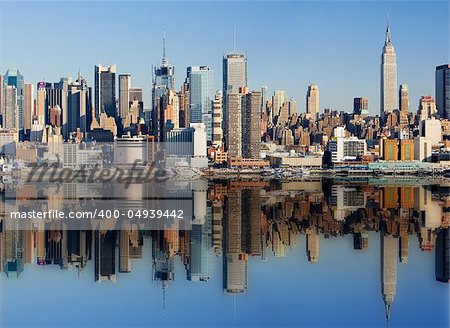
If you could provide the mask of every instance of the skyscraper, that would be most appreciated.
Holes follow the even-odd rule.
[[[204,123],[206,128],[207,138],[208,141],[212,141],[212,112],[211,108],[212,90],[212,72],[208,66],[192,66],[187,68],[187,74],[190,86],[189,88],[190,92],[190,123]]]
[[[317,85],[315,84],[311,84],[308,88],[306,99],[306,112],[313,120],[317,120],[319,111],[319,89]]]
[[[437,107],[440,117],[446,119],[450,119],[450,63],[445,65],[437,66],[435,74],[435,95]]]
[[[353,110],[355,114],[362,115],[368,115],[369,113],[369,102],[368,98],[367,98],[357,97],[359,98],[354,98]]]
[[[273,122],[273,119],[280,114],[280,111],[283,105],[287,100],[287,96],[285,91],[283,90],[275,90],[272,99],[272,112],[270,116],[270,122]]]
[[[242,156],[245,158],[260,158],[260,148],[261,142],[260,127],[261,113],[260,109],[261,99],[261,93],[254,91],[247,94],[243,97],[242,115]]]
[[[25,133],[29,133],[31,129],[32,125],[32,121],[34,113],[34,86],[33,84],[25,83],[24,88],[24,127]]]
[[[15,129],[19,130],[19,116],[18,101],[17,90],[14,85],[6,85],[4,91],[4,99],[3,118],[2,127],[6,129]]]
[[[68,138],[69,132],[75,131],[80,127],[81,132],[85,133],[90,130],[92,119],[92,113],[90,109],[92,108],[92,88],[87,86],[87,81],[79,73],[77,80],[68,84],[68,91],[67,110],[62,109],[63,113],[62,122],[62,133],[64,138]]]
[[[233,92],[228,92],[226,101],[227,111],[226,109],[228,123],[226,133],[227,134],[226,143],[229,158],[230,157],[242,157],[242,94]]]
[[[247,79],[247,58],[245,54],[234,52],[228,54],[223,57],[223,98],[224,120],[224,126],[225,138],[227,141],[228,123],[228,119],[229,115],[227,113],[228,108],[227,103],[228,98],[227,97],[228,93],[238,93],[240,88],[246,87],[248,82]]]
[[[409,93],[408,86],[405,84],[401,84],[400,87],[399,92],[400,118],[399,122],[401,127],[405,127],[409,124],[408,120],[409,106]]]
[[[4,84],[4,80],[3,75],[0,74],[0,122],[2,122],[1,115],[2,117],[3,109],[3,96]]]
[[[21,134],[22,136],[23,130],[23,118],[24,84],[24,78],[22,74],[16,69],[8,69],[4,77],[4,83],[10,86],[14,86],[16,90],[16,94],[17,108],[18,114],[17,128],[19,132],[19,138],[22,139]]]
[[[38,124],[42,126],[45,124],[46,102],[46,83],[44,82],[38,82],[37,87],[36,104],[35,117],[36,115],[37,124]]]
[[[223,137],[223,130],[222,123],[223,119],[222,112],[223,114],[222,103],[222,91],[217,91],[215,95],[214,100],[212,100],[212,111],[213,115],[212,124],[213,128],[212,139],[212,143],[214,147],[218,148],[222,147]]]
[[[119,76],[119,115],[122,119],[126,118],[128,110],[129,110],[130,96],[131,80],[131,75],[127,74],[122,74],[120,75]]]
[[[168,90],[174,89],[174,67],[169,62],[166,56],[166,49],[165,32],[163,38],[163,52],[160,66],[154,68],[152,80],[152,133],[159,141],[163,141],[165,133],[164,128],[165,121],[164,114],[166,104],[165,104],[163,96],[167,95]]]
[[[397,72],[396,55],[394,47],[391,41],[390,27],[388,22],[386,30],[385,43],[383,47],[381,58],[381,77],[380,100],[380,117],[385,118],[385,115],[389,113],[398,108],[397,105]]]
[[[264,113],[266,110],[266,106],[268,99],[268,87],[266,86],[262,86],[261,89],[261,113]]]
[[[116,73],[117,69],[116,64],[108,67],[100,65],[95,65],[94,69],[95,89],[95,107],[97,119],[99,118],[100,113],[105,112],[109,116],[116,117]]]

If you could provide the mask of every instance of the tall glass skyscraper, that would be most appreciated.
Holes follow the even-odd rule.
[[[95,107],[97,118],[97,120],[101,112],[105,112],[109,116],[116,117],[116,70],[117,72],[116,64],[108,67],[100,65],[96,65],[95,68],[94,79],[95,77]]]
[[[435,94],[437,109],[441,118],[446,119],[450,119],[450,64],[446,64],[448,65],[443,65],[436,67],[435,78]]]
[[[165,122],[164,115],[164,110],[165,104],[161,103],[166,98],[168,90],[174,89],[174,66],[171,66],[166,56],[165,33],[163,39],[163,54],[160,66],[154,68],[152,80],[152,128],[153,134],[157,137],[159,141],[163,141],[164,135],[164,126]]]
[[[18,119],[17,127],[20,139],[23,134],[23,120],[24,98],[24,76],[20,73],[18,69],[8,69],[4,77],[4,83],[7,85],[16,87],[17,97]]]
[[[212,101],[212,72],[208,66],[193,66],[187,68],[187,78],[190,83],[189,87],[190,93],[190,123],[204,123],[206,128],[207,140],[212,142],[212,107],[211,109]]]

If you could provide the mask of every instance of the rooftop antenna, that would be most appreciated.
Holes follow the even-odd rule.
[[[165,65],[167,64],[166,53],[166,32],[164,27],[163,32],[163,51],[162,64]]]
[[[236,53],[236,24],[234,24],[233,33],[233,52]]]

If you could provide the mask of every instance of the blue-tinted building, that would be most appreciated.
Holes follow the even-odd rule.
[[[9,68],[4,77],[4,84],[7,85],[13,86],[16,88],[17,94],[18,119],[19,138],[22,139],[23,135],[23,129],[24,125],[23,122],[24,100],[24,76],[20,73],[18,69],[13,69]]]
[[[190,123],[204,123],[206,128],[207,140],[212,142],[212,96],[213,98],[212,89],[212,72],[208,66],[192,66],[187,68],[187,78],[189,82],[190,102]]]

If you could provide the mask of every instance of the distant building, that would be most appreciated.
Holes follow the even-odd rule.
[[[408,118],[409,110],[409,92],[408,87],[406,84],[402,84],[401,86],[400,84],[399,95],[399,102],[400,106],[399,111],[400,109],[399,119],[399,123],[401,127],[407,127],[409,124]]]
[[[400,141],[400,160],[403,161],[413,161],[415,152],[414,151],[414,140],[410,139],[403,139],[401,140]]]
[[[426,138],[431,144],[431,146],[438,146],[438,145],[442,140],[442,124],[440,120],[432,118],[433,119],[428,119],[421,121],[419,126],[420,136],[422,136]]]
[[[369,113],[369,100],[368,98],[364,98],[358,97],[360,98],[354,98],[353,107],[353,111],[355,114],[362,115],[368,115]]]
[[[108,116],[115,117],[117,113],[116,112],[116,70],[117,72],[116,64],[108,67],[100,65],[95,65],[94,69],[95,85],[95,107],[97,119],[99,117],[100,113],[105,112]]]
[[[260,92],[254,91],[243,96],[242,117],[242,156],[245,158],[260,158],[260,149],[261,141],[260,128],[261,114],[260,110],[261,96]]]
[[[398,161],[399,157],[398,140],[396,139],[383,139],[383,156],[384,160],[389,161]]]
[[[224,136],[227,141],[228,139],[227,131],[229,131],[228,124],[230,115],[227,113],[229,107],[227,103],[228,99],[228,94],[231,93],[235,94],[239,92],[240,88],[246,87],[248,85],[247,80],[247,58],[245,54],[240,54],[235,51],[229,54],[228,54],[223,57],[223,97],[224,119],[224,126],[223,126],[225,135]]]
[[[190,123],[204,123],[206,128],[207,140],[211,142],[212,140],[212,111],[211,107],[212,93],[212,72],[208,66],[192,66],[187,68],[187,72],[190,89]]]
[[[6,129],[15,129],[19,132],[19,112],[17,90],[15,86],[11,85],[6,85],[4,91],[4,99],[3,118],[2,127]]]
[[[100,282],[108,280],[116,283],[116,274],[115,270],[116,264],[116,231],[94,231],[95,240],[94,238],[95,252],[95,280]]]
[[[437,66],[435,74],[435,96],[436,100],[437,108],[439,112],[439,116],[444,119],[450,119],[450,63],[445,65]]]
[[[217,91],[213,100],[212,101],[212,129],[213,127],[212,134],[212,143],[214,147],[218,148],[222,147],[223,141],[223,128],[222,124],[223,118],[222,95],[222,91]]]
[[[425,120],[430,119],[433,117],[437,114],[437,110],[435,101],[432,96],[422,96],[420,100],[418,112],[419,119],[422,121]]]
[[[320,108],[319,105],[319,89],[317,85],[315,84],[311,84],[308,88],[306,99],[306,111],[310,116],[313,120],[317,120]]]
[[[17,109],[17,122],[15,122],[16,126],[13,127],[9,126],[2,126],[5,128],[17,128],[19,135],[19,140],[22,140],[23,129],[24,125],[23,123],[24,113],[23,114],[24,108],[24,78],[20,71],[16,69],[8,69],[3,78],[5,85],[14,87],[16,91],[16,96],[15,94]],[[6,111],[6,105],[7,101],[12,101],[7,99],[6,94],[5,96],[5,106],[4,110]],[[5,89],[5,93],[8,91]]]
[[[129,111],[130,97],[131,79],[131,75],[127,74],[122,74],[120,75],[119,76],[119,116],[123,119],[127,117],[128,109]]]
[[[30,131],[32,126],[32,122],[34,113],[34,86],[33,84],[25,83],[24,86],[24,123],[23,121],[24,126],[24,130],[27,135]]]

